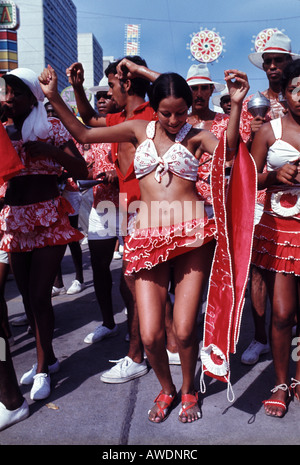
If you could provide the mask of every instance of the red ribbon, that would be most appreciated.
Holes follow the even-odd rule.
[[[217,233],[217,243],[210,277],[207,308],[205,318],[203,344],[201,355],[203,371],[207,375],[225,382],[230,383],[230,353],[235,353],[239,335],[245,292],[247,285],[252,252],[252,246],[254,227],[254,214],[256,199],[256,166],[244,143],[240,142],[238,152],[233,165],[228,189],[225,193],[224,175],[226,156],[226,137],[224,133],[213,156],[211,178],[213,201]]]

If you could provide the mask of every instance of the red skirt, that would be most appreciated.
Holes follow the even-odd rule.
[[[193,220],[166,227],[139,229],[135,230],[132,234],[126,237],[124,243],[124,259],[128,264],[125,273],[127,275],[140,271],[142,269],[150,269],[159,264],[167,261],[177,256],[195,249],[208,242],[213,239],[216,231],[215,223],[213,219]]]
[[[0,249],[9,252],[26,252],[38,248],[49,246],[62,245],[81,240],[84,236],[81,232],[70,225],[69,217],[74,211],[72,207],[68,201],[61,196],[51,200],[23,206],[6,206],[1,210],[0,217],[0,230],[1,234]]]
[[[260,223],[255,228],[253,244],[252,263],[256,266],[271,271],[294,274],[300,277],[300,221],[291,217],[287,218],[271,215],[267,213],[263,213]]]

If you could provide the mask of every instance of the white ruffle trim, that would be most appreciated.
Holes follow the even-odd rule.
[[[281,216],[286,217],[290,217],[296,215],[300,213],[300,188],[295,188],[297,189],[290,189],[287,191],[280,191],[272,194],[271,197],[271,207],[274,212],[275,213]],[[284,207],[281,202],[283,196],[287,194],[293,195],[297,196],[297,200],[295,204],[293,206],[289,207]]]
[[[229,402],[233,402],[235,399],[234,393],[229,378],[229,365],[223,352],[214,344],[210,344],[210,345],[206,347],[202,347],[200,353],[201,360],[206,369],[202,371],[200,378],[200,387],[201,393],[206,393],[206,388],[204,380],[204,376],[205,372],[209,372],[217,376],[224,377],[227,382],[227,398]],[[222,360],[221,364],[214,363],[211,357],[212,353],[217,356]]]
[[[223,353],[216,345],[212,344],[208,345],[210,346],[204,347],[202,348],[200,353],[202,362],[208,370],[209,371],[214,374],[218,376],[226,376],[228,373],[229,369],[229,365],[224,354]],[[223,361],[222,364],[218,364],[214,363],[211,357],[211,353],[212,353],[217,356]]]

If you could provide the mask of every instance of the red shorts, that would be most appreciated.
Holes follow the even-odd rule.
[[[215,223],[213,219],[193,220],[175,225],[164,227],[142,229],[138,229],[124,239],[124,260],[128,263],[125,274],[128,275],[143,269],[150,269],[159,264],[167,261],[179,255],[190,251],[212,240],[216,231]]]

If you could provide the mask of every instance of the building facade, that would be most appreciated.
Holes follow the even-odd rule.
[[[60,91],[68,85],[66,74],[66,67],[77,60],[77,11],[74,3],[70,0],[29,0],[15,0],[20,12],[20,27],[18,31],[18,67],[28,67],[39,74],[49,64],[56,70],[58,77],[58,87]]]
[[[103,52],[102,48],[99,43],[95,37],[92,33],[78,33],[78,61],[82,63],[84,68],[85,82],[85,87],[88,88],[98,84],[103,76]]]

